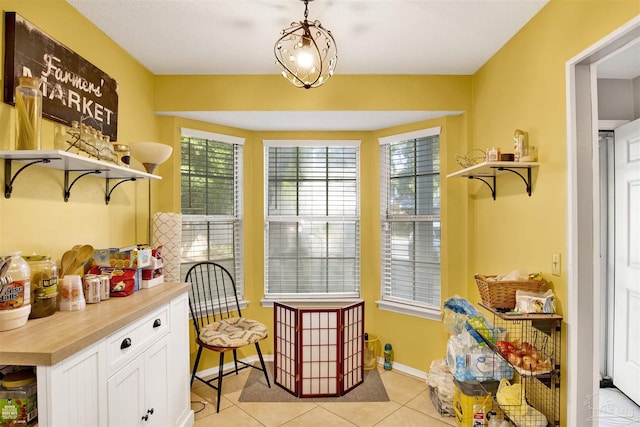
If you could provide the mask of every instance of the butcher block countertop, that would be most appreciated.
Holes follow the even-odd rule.
[[[59,311],[48,317],[28,320],[25,326],[12,330],[0,332],[0,365],[45,366],[53,365],[76,353],[174,299],[189,289],[189,284],[185,283],[168,282],[148,289],[142,289],[126,297],[111,298],[96,304],[87,304],[84,310],[63,312]]]

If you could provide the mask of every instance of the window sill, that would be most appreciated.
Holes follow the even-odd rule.
[[[393,312],[436,321],[442,321],[442,313],[440,310],[436,310],[404,304],[382,300],[374,301],[380,309]]]
[[[364,301],[359,298],[341,298],[319,297],[313,297],[309,296],[304,298],[298,297],[295,298],[291,297],[266,297],[261,300],[261,307],[273,307],[274,302],[287,303],[293,304],[298,303],[306,303],[315,302],[324,304],[329,303],[356,303]]]

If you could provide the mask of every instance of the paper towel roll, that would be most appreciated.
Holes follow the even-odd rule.
[[[170,281],[177,282],[182,281],[180,274],[181,252],[182,216],[180,213],[165,212],[158,212],[153,214],[153,232],[152,243],[153,247],[162,246],[163,268],[163,273],[165,277],[165,281]]]

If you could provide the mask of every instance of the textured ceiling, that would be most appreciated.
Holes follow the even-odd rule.
[[[472,74],[480,67],[546,4],[548,0],[316,0],[309,3],[309,20],[319,20],[335,37],[339,55],[337,73],[348,74]],[[66,0],[74,7],[155,74],[279,74],[273,56],[273,46],[282,29],[288,27],[291,22],[303,20],[304,2],[297,0]]]

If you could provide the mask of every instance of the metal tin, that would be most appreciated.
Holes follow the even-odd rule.
[[[100,296],[101,300],[106,300],[110,298],[110,275],[108,274],[99,274],[98,277],[100,279],[101,285],[101,291]]]
[[[118,160],[117,163],[119,166],[129,167],[130,163],[130,149],[128,145],[120,144],[113,144],[113,148]]]
[[[101,282],[100,278],[96,275],[85,275],[83,281],[85,286],[83,286],[86,303],[99,303],[101,300]]]

